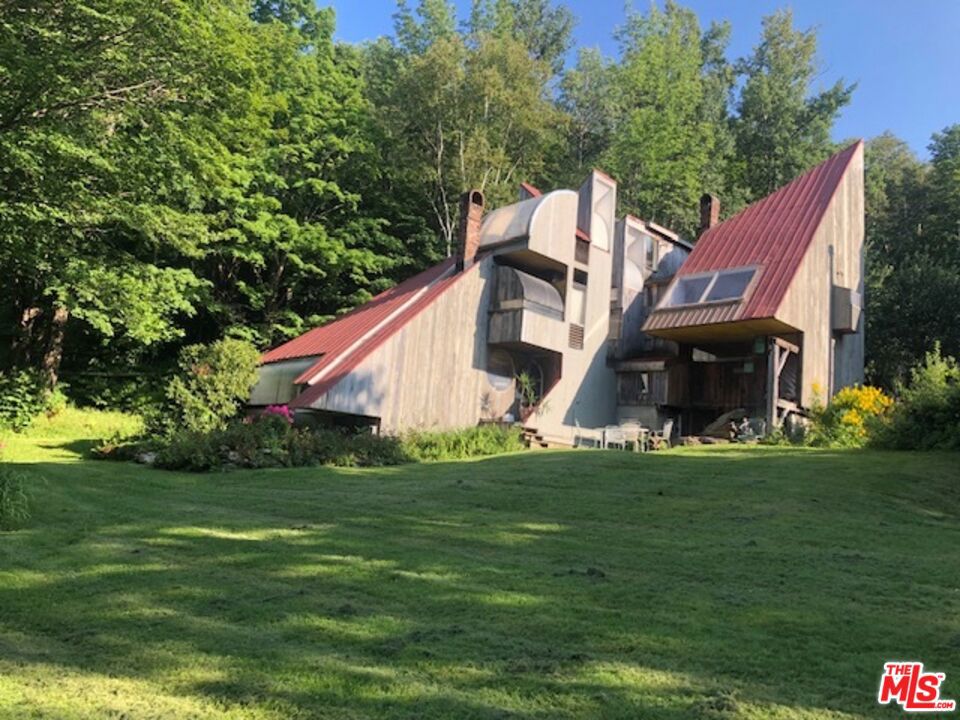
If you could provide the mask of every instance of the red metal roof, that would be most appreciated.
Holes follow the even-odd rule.
[[[338,376],[343,367],[354,365],[405,323],[411,317],[428,304],[446,287],[447,282],[460,275],[453,272],[455,259],[448,259],[382,293],[334,321],[312,330],[263,354],[260,361],[264,364],[305,357],[319,356],[317,362],[295,380],[295,384],[304,384],[325,370],[335,366],[338,372],[331,372],[330,377]],[[291,405],[298,405],[299,396]]]
[[[653,329],[774,317],[834,196],[852,159],[862,145],[861,141],[836,154],[765,198],[749,206],[734,216],[704,232],[677,273],[677,277],[736,267],[756,266],[760,270],[745,302],[721,305],[714,308],[704,306],[682,309],[660,308],[652,314],[645,329]]]
[[[345,315],[265,353],[260,360],[264,364],[297,358],[319,356],[316,363],[294,380],[297,385],[313,383],[289,403],[291,407],[306,407],[346,376],[366,357],[420,312],[428,306],[458,279],[480,265],[476,263],[464,272],[455,272],[455,259],[450,258],[384,292]]]
[[[521,193],[526,193],[530,197],[538,197],[542,195],[542,192],[537,188],[531,184],[526,182],[520,182]]]
[[[336,352],[354,341],[375,326],[414,294],[453,268],[454,258],[449,258],[440,263],[379,294],[370,300],[338,318],[264,353],[260,360],[264,364],[278,361]]]

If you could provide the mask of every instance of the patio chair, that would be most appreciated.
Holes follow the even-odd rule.
[[[626,434],[622,428],[618,425],[609,425],[604,428],[604,447],[608,449],[614,446],[625,451],[627,442]]]
[[[630,419],[620,423],[620,428],[624,431],[625,437],[627,443],[632,443],[636,452],[646,452],[648,448],[649,432],[639,421]]]
[[[664,422],[661,431],[651,431],[651,445],[654,450],[658,450],[664,447],[668,448],[671,447],[671,440],[674,423],[674,419],[669,419]]]

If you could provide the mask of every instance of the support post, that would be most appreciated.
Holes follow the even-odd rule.
[[[779,392],[779,366],[778,359],[779,347],[773,338],[770,338],[767,344],[767,416],[768,427],[771,431],[778,427],[777,416],[777,399]]]

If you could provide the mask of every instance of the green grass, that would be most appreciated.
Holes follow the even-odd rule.
[[[915,658],[947,674],[943,696],[960,699],[960,475],[957,455],[753,448],[699,449],[647,455],[596,451],[527,453],[473,461],[366,470],[304,469],[189,475],[79,459],[82,438],[52,432],[14,440],[6,453],[30,478],[34,514],[26,529],[0,535],[0,718],[538,718],[834,718],[903,717],[874,703],[883,661]]]

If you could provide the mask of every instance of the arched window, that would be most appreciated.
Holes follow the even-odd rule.
[[[514,381],[515,367],[513,360],[509,353],[503,350],[496,349],[489,353],[487,364],[487,376],[488,382],[493,389],[499,392],[507,390],[511,387]]]

